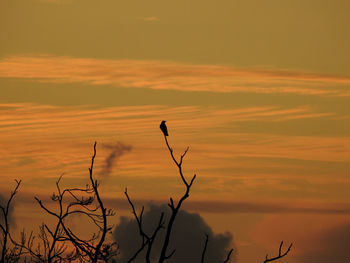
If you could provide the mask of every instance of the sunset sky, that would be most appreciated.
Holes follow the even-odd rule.
[[[294,247],[283,263],[331,263],[346,262],[350,257],[349,250],[344,244],[350,244],[350,174],[350,0],[217,0],[150,0],[146,1],[92,0],[0,0],[0,192],[5,198],[14,185],[14,179],[23,179],[15,209],[17,230],[41,224],[40,211],[33,198],[34,194],[45,199],[55,190],[55,181],[64,172],[63,186],[85,186],[94,142],[97,140],[96,177],[101,180],[102,194],[119,215],[131,215],[123,194],[125,186],[138,203],[166,203],[170,196],[179,197],[184,190],[176,169],[172,162],[159,127],[161,120],[167,120],[170,142],[178,157],[189,145],[189,151],[184,161],[185,175],[190,178],[195,172],[197,178],[185,209],[200,214],[216,233],[232,232],[238,263],[263,262],[266,253],[276,254],[280,240],[294,243]],[[126,148],[120,158],[113,158],[113,151],[120,146]]]

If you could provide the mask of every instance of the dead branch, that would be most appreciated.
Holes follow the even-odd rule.
[[[2,263],[9,262],[9,258],[13,259],[17,254],[17,249],[13,250],[9,250],[8,246],[8,242],[10,237],[10,228],[9,215],[11,207],[12,202],[15,196],[18,192],[21,182],[21,180],[16,180],[15,179],[16,185],[13,191],[11,191],[10,196],[5,205],[0,204],[0,208],[3,218],[4,223],[0,222],[0,228],[2,235],[1,257],[0,262]]]
[[[205,256],[207,248],[208,240],[209,239],[208,234],[205,234],[206,240],[205,238],[205,243],[203,249],[201,259],[201,263],[204,263],[205,261]]]
[[[101,261],[104,262],[108,262],[111,258],[117,254],[117,246],[115,242],[105,243],[107,234],[111,232],[112,226],[107,225],[107,218],[115,214],[113,210],[105,208],[98,189],[99,185],[99,182],[93,178],[93,171],[96,154],[96,147],[97,143],[95,141],[94,146],[94,151],[91,160],[91,164],[89,168],[89,175],[90,185],[87,185],[86,188],[78,188],[66,189],[63,191],[62,198],[64,193],[68,193],[75,200],[69,204],[66,209],[66,217],[75,214],[80,214],[89,218],[93,224],[97,226],[98,230],[97,235],[95,232],[92,237],[88,239],[83,239],[74,234],[72,230],[63,222],[62,226],[67,237],[75,247],[81,258],[88,258],[90,262],[96,263]],[[89,198],[77,197],[77,193],[83,193],[90,194]],[[75,210],[70,210],[73,206]],[[95,203],[95,207],[91,206]]]
[[[134,205],[130,198],[128,194],[127,189],[125,189],[125,194],[130,205],[132,209],[132,213],[134,216],[138,226],[139,232],[140,235],[142,239],[141,246],[127,262],[132,262],[142,250],[146,247],[147,247],[146,256],[146,261],[147,263],[151,263],[151,261],[150,257],[154,242],[160,230],[163,228],[164,222],[163,217],[164,219],[164,213],[161,213],[158,223],[151,236],[147,234],[144,232],[142,223],[143,219],[143,216],[144,208],[143,206],[139,215],[137,215]]]
[[[184,176],[182,168],[183,160],[189,149],[188,147],[181,156],[179,161],[177,161],[174,155],[173,150],[170,146],[167,139],[167,135],[164,135],[165,142],[170,153],[171,157],[178,169],[180,177],[182,181],[185,186],[185,192],[176,205],[171,197],[168,205],[171,210],[171,215],[168,224],[166,228],[166,233],[164,241],[158,263],[163,263],[165,260],[170,258],[175,252],[175,250],[168,254],[167,255],[167,251],[174,222],[179,211],[183,203],[189,196],[190,190],[194,181],[196,177],[196,174],[193,175],[192,179],[188,182]]]
[[[229,261],[233,251],[233,249],[230,249],[230,250],[226,258],[223,262],[224,263],[230,262]]]
[[[265,258],[264,263],[274,261],[279,259],[282,258],[288,254],[291,249],[291,248],[293,244],[291,243],[286,251],[283,254],[282,251],[283,242],[282,240],[279,247],[279,251],[278,256],[272,258],[268,258],[268,255],[266,255],[266,260]]]
[[[63,175],[60,176],[56,183],[56,192],[51,196],[51,200],[57,204],[57,210],[51,209],[36,196],[35,199],[42,209],[50,215],[56,218],[56,224],[54,228],[50,228],[48,225],[44,224],[40,227],[40,232],[38,236],[38,241],[35,242],[36,238],[32,232],[22,247],[38,262],[70,262],[77,260],[80,262],[108,262],[111,258],[117,254],[117,246],[115,242],[106,242],[106,235],[111,232],[112,226],[107,225],[107,218],[116,214],[110,209],[105,208],[98,189],[100,183],[93,178],[93,172],[94,162],[96,155],[96,141],[94,147],[94,151],[89,169],[89,179],[90,183],[84,188],[71,188],[61,189],[60,184]],[[74,215],[82,215],[89,219],[97,228],[97,233],[93,233],[91,237],[87,238],[78,237],[68,225],[69,218]],[[73,244],[73,248],[68,249],[69,243]]]
[[[206,237],[205,242],[202,253],[201,259],[201,263],[204,263],[205,261],[205,256],[206,252],[209,239],[209,238],[207,234],[205,234]],[[231,256],[233,251],[233,249],[230,249],[230,250],[227,255],[225,260],[221,263],[225,263],[229,262]]]

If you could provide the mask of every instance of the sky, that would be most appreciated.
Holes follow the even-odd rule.
[[[349,0],[299,0],[200,0],[151,0],[147,1],[91,0],[0,0],[0,164],[0,190],[3,197],[13,188],[15,179],[23,179],[14,214],[17,227],[22,225],[28,228],[40,224],[40,210],[32,199],[33,195],[45,198],[53,193],[57,178],[64,173],[62,184],[66,186],[85,185],[94,142],[97,141],[96,175],[101,181],[102,194],[119,215],[132,216],[122,193],[126,186],[138,203],[166,203],[169,197],[180,197],[184,189],[166,147],[158,124],[167,119],[170,143],[178,156],[189,146],[184,163],[185,176],[198,175],[189,199],[185,206],[186,211],[200,214],[215,233],[231,233],[237,263],[262,262],[267,254],[272,255],[277,252],[280,241],[293,242],[294,246],[284,263],[333,263],[331,255],[337,255],[337,262],[346,262],[350,257],[344,244],[349,243],[350,207],[350,70]]]

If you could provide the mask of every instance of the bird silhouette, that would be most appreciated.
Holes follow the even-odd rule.
[[[163,120],[160,125],[160,128],[164,135],[164,136],[168,136],[168,132],[167,127],[165,123],[167,121]]]

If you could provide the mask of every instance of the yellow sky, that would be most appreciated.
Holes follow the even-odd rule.
[[[310,1],[289,0],[207,1],[187,0],[173,1],[11,0],[0,0],[0,141],[1,191],[9,191],[13,178],[23,179],[22,193],[27,197],[32,193],[51,194],[57,177],[64,172],[64,185],[84,184],[94,140],[98,142],[97,167],[105,197],[120,204],[126,185],[136,198],[143,201],[166,201],[170,195],[179,195],[182,190],[159,129],[160,120],[167,120],[170,141],[178,155],[189,145],[190,150],[185,162],[186,176],[196,173],[198,177],[187,208],[201,213],[215,231],[232,231],[237,245],[239,262],[254,262],[278,246],[280,238],[299,243],[286,262],[314,262],[305,254],[316,253],[317,248],[307,245],[317,238],[322,241],[331,231],[349,225],[350,149],[350,70],[349,1]],[[114,165],[108,174],[103,174],[106,159],[118,142],[131,147]],[[27,205],[18,203],[17,214],[28,219]],[[350,240],[336,235],[334,243]],[[330,246],[329,253],[336,251]],[[121,213],[127,213],[124,206]]]

